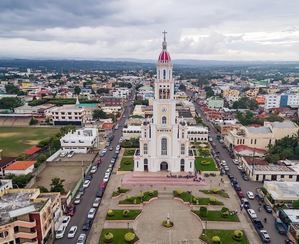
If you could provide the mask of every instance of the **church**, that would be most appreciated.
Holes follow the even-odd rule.
[[[142,126],[141,125],[140,147],[134,157],[134,171],[146,171],[150,172],[167,171],[175,173],[176,172],[194,172],[194,161],[195,159],[190,148],[190,142],[187,136],[188,125],[181,119],[176,116],[176,101],[174,97],[173,63],[172,64],[169,52],[167,51],[166,32],[163,32],[164,36],[164,39],[162,43],[162,50],[158,58],[156,69],[156,79],[154,85],[153,118],[145,119]]]

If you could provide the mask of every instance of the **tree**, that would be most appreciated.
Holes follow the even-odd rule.
[[[102,110],[101,109],[98,109],[94,110],[92,115],[94,120],[101,119],[107,119],[108,117],[106,113]]]
[[[180,84],[179,89],[179,90],[184,91],[186,91],[186,86],[184,84]]]
[[[32,117],[30,121],[29,120],[29,125],[34,125],[38,124],[38,120]]]
[[[109,94],[110,89],[105,88],[101,88],[97,90],[97,93],[100,94]]]
[[[18,188],[22,188],[26,187],[26,186],[32,178],[33,176],[30,174],[25,175],[21,175],[17,176],[12,174],[8,176],[9,179],[13,179],[12,180],[13,185],[16,185]]]
[[[53,192],[57,192],[64,193],[65,191],[64,186],[63,184],[65,180],[63,179],[61,179],[57,177],[56,177],[52,179],[51,182],[50,187],[51,185],[51,190],[49,191]]]
[[[214,92],[212,88],[210,86],[206,86],[204,89],[206,93],[206,97],[208,98],[214,96]]]
[[[75,86],[74,90],[74,94],[77,95],[79,95],[81,91],[81,88],[79,86]]]
[[[5,89],[7,94],[14,94],[19,95],[23,95],[26,94],[22,91],[16,86],[12,84],[7,84],[6,86],[5,84]]]
[[[258,105],[256,101],[247,97],[241,97],[239,100],[234,102],[233,105],[233,109],[245,109],[256,110],[258,107]]]
[[[0,109],[13,109],[15,108],[23,105],[23,103],[21,99],[17,97],[5,97],[1,99],[0,100]]]
[[[37,187],[39,188],[41,193],[48,193],[49,191],[46,187],[42,186]]]

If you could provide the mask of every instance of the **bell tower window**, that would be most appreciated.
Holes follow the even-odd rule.
[[[162,138],[161,141],[161,155],[167,155],[167,139],[166,138]]]
[[[167,70],[163,69],[163,78],[165,81],[166,77],[166,71]]]
[[[162,119],[162,125],[166,125],[167,121],[166,116],[163,116]]]

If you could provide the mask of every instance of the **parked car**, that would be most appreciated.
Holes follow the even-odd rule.
[[[87,216],[89,219],[93,219],[95,217],[96,209],[97,208],[91,208],[88,213],[88,216]]]
[[[113,146],[112,145],[109,149],[111,152],[113,150]]]
[[[76,205],[80,203],[81,201],[82,194],[78,193],[75,198],[74,203],[75,205],[76,203]]]
[[[238,165],[237,167],[239,170],[243,170],[243,166],[242,165]]]
[[[90,180],[85,180],[83,184],[84,189],[85,188],[89,187],[90,183]]]
[[[61,157],[65,157],[67,154],[67,152],[66,151],[62,151],[59,156]]]
[[[92,225],[92,219],[89,219],[87,218],[82,227],[82,230],[85,231],[91,230],[90,229]]]
[[[92,166],[90,172],[90,173],[94,174],[97,170],[97,166]]]
[[[101,202],[101,198],[100,197],[96,197],[92,205],[92,207],[96,208],[99,207],[99,206]]]
[[[102,197],[104,193],[104,190],[100,188],[97,192],[96,195],[96,197]]]
[[[254,210],[252,209],[247,209],[247,211],[251,219],[256,219],[257,217],[257,216]]]
[[[253,192],[249,191],[246,192],[248,193],[246,193],[248,198],[252,200],[253,198],[254,200],[254,196]]]
[[[85,244],[86,236],[86,234],[80,234],[80,236],[79,236],[76,244]]]
[[[64,218],[63,216],[62,225],[65,225],[63,226],[67,227],[70,221],[71,217],[69,216],[65,216]]]
[[[86,188],[82,187],[79,189],[79,192],[82,196],[85,192],[85,189]]]
[[[241,188],[239,184],[235,184],[234,187],[236,191],[241,191]]]
[[[263,229],[258,232],[261,238],[264,243],[270,243],[271,241],[270,237],[266,230]]]
[[[65,225],[61,225],[58,229],[55,234],[55,238],[58,239],[64,238],[63,237],[65,232],[66,226]]]
[[[246,174],[242,174],[242,177],[244,181],[249,181],[249,179],[247,175]]]
[[[243,198],[242,197],[241,202],[243,205],[245,209],[249,209],[250,208],[250,204],[247,198]]]
[[[69,158],[73,157],[74,153],[74,151],[70,151],[67,156]]]
[[[91,181],[92,180],[92,176],[93,175],[90,174],[86,175],[85,180],[87,180]]]
[[[224,170],[227,171],[229,171],[229,167],[228,166],[224,166]]]
[[[112,158],[110,162],[113,164],[114,164],[116,160],[114,159],[116,158]]]
[[[107,168],[106,173],[104,174],[109,174],[109,176],[111,172],[111,168]]]
[[[74,216],[74,215],[76,211],[76,206],[72,204],[68,207],[67,206],[66,214],[70,216]]]
[[[266,204],[264,204],[263,207],[267,213],[272,213],[272,209],[270,205]]]
[[[67,237],[70,238],[74,238],[77,230],[77,226],[72,226],[69,231]]]
[[[104,182],[108,182],[109,181],[110,173],[106,173],[103,179]]]
[[[262,223],[259,219],[255,219],[252,221],[254,226],[256,230],[260,230],[264,228],[263,224]]]
[[[244,198],[244,193],[242,191],[238,191],[237,194],[238,195],[240,199]]]
[[[236,159],[233,159],[233,163],[236,165],[240,164],[238,163],[240,162]]]
[[[286,235],[287,233],[287,229],[285,229],[281,221],[282,220],[276,220],[275,223],[275,228],[277,229],[278,233],[282,235]]]

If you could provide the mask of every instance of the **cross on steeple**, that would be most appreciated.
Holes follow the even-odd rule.
[[[164,42],[166,42],[166,36],[167,32],[164,30],[162,33],[164,37]]]
[[[167,32],[165,30],[161,33],[163,34],[163,39],[162,46],[163,50],[166,50],[167,48],[166,36]]]

